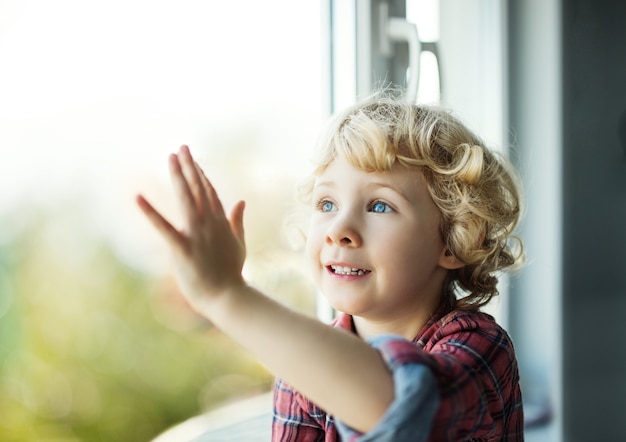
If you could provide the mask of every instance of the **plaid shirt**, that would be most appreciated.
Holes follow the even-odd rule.
[[[412,342],[399,337],[384,340],[377,347],[388,366],[394,371],[403,366],[415,364],[427,367],[434,376],[439,396],[439,405],[432,421],[428,415],[431,426],[429,441],[523,441],[523,412],[517,364],[512,343],[506,332],[488,315],[483,313],[457,310],[446,312],[440,309],[421,330]],[[273,442],[297,441],[302,442],[314,441],[367,440],[367,436],[359,439],[358,433],[339,431],[334,419],[278,378],[274,392],[274,417],[272,426]],[[354,332],[352,317],[341,313],[334,322],[335,326]],[[396,421],[417,429],[424,425],[424,416],[414,415]],[[399,398],[394,401],[424,401],[425,397]],[[401,403],[391,405],[397,410],[420,408],[405,406]],[[383,420],[378,426],[391,425]]]

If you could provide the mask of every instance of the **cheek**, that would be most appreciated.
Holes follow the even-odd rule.
[[[308,274],[314,284],[319,288],[323,274],[323,269],[321,265],[321,248],[318,240],[313,235],[309,234],[305,247],[305,263]]]
[[[315,248],[312,241],[310,236],[308,236],[307,239],[305,247],[305,252],[306,256],[307,264],[312,264],[315,253]]]
[[[440,255],[444,249],[444,244],[440,237],[437,226],[433,225],[425,228],[417,229],[407,229],[403,235],[396,235],[390,236],[381,241],[382,248],[379,252],[386,255],[389,261],[404,268],[409,263],[412,265],[425,265],[429,266],[438,260]]]
[[[311,264],[319,262],[319,258],[321,249],[321,240],[320,235],[319,228],[317,229],[311,224],[307,233],[306,241],[305,246],[305,250],[307,261]]]

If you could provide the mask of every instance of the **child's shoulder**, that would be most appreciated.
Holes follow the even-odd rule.
[[[457,328],[461,330],[468,330],[484,328],[497,328],[501,329],[492,315],[476,310],[455,309],[442,314],[438,322],[440,327],[444,328]]]
[[[489,341],[508,347],[512,345],[511,339],[507,333],[496,321],[494,317],[489,314],[479,311],[458,309],[449,311],[441,315],[439,319],[432,322],[432,325],[422,335],[421,340],[425,347],[439,342],[451,340],[459,341],[460,340],[472,342]]]

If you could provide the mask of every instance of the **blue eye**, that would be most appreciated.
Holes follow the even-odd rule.
[[[317,207],[319,211],[324,212],[332,212],[336,210],[336,208],[335,204],[329,201],[325,200],[322,200],[317,203]]]
[[[370,211],[374,213],[385,213],[392,212],[393,210],[389,205],[383,202],[379,201],[376,201],[372,203],[370,207]]]

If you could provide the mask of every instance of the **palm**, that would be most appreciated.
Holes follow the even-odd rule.
[[[241,272],[245,257],[245,248],[243,224],[244,203],[240,201],[233,209],[230,218],[227,218],[218,196],[213,187],[200,168],[194,161],[186,145],[182,146],[178,154],[172,154],[169,159],[170,174],[183,214],[183,228],[179,230],[167,220],[143,197],[139,196],[137,202],[144,213],[167,242],[172,250],[176,272],[181,289],[192,305],[200,309],[204,301],[243,283]]]

